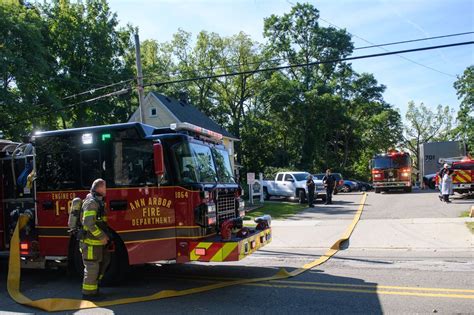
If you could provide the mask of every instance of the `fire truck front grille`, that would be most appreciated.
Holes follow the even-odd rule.
[[[236,207],[234,193],[219,193],[216,204],[217,206],[217,223],[220,224],[226,220],[235,218],[236,216],[235,205]]]
[[[384,178],[387,179],[396,179],[398,178],[398,174],[397,170],[385,170],[384,173]]]

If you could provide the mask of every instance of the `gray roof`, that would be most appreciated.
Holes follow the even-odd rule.
[[[215,132],[219,133],[228,138],[238,139],[236,137],[222,127],[207,116],[194,106],[188,103],[183,102],[156,92],[151,92],[155,97],[159,99],[162,104],[167,107],[170,112],[181,122],[187,122]]]

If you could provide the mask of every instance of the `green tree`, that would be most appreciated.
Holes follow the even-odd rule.
[[[126,63],[124,57],[128,51],[132,50],[131,39],[131,27],[119,28],[116,14],[112,13],[106,0],[86,0],[82,2],[72,2],[68,0],[55,0],[42,6],[44,18],[48,26],[50,39],[49,52],[54,59],[54,69],[56,73],[50,83],[50,89],[61,98],[68,97],[86,90],[91,90],[105,86],[111,83],[133,78],[134,76],[130,63]],[[66,111],[60,111],[61,123],[63,128],[78,126],[119,122],[126,120],[132,111],[133,104],[130,93],[114,98],[108,98],[74,107]],[[100,92],[79,97],[69,98],[67,102],[62,102],[56,106],[61,109],[66,103],[72,103],[120,89],[123,86],[115,86],[110,89],[101,89]]]
[[[411,100],[408,105],[408,109],[405,116],[406,120],[404,131],[405,133],[404,144],[412,153],[414,157],[413,161],[415,169],[419,169],[420,149],[420,145],[427,142],[452,140],[452,120],[453,122],[452,110],[447,106],[438,105],[435,112],[421,102],[418,106]]]
[[[474,152],[474,65],[467,67],[462,76],[458,77],[458,80],[454,84],[458,97],[461,101],[459,110],[457,116],[457,121],[458,125],[456,129],[457,135],[465,141],[471,153]]]
[[[31,128],[31,124],[37,124],[41,119],[30,119],[43,110],[42,103],[51,101],[55,98],[46,87],[50,78],[53,73],[50,69],[53,60],[49,55],[47,50],[48,30],[37,8],[33,6],[27,6],[11,1],[1,1],[0,6],[0,58],[2,62],[0,66],[0,130],[4,131],[6,137],[16,139],[22,135],[26,135]]]

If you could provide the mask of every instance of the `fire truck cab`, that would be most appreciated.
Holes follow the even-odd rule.
[[[221,143],[222,135],[187,123],[172,124],[169,128],[157,128],[137,122],[36,133],[31,142],[22,144],[10,144],[0,150],[0,250],[8,251],[10,238],[19,215],[24,214],[30,217],[29,224],[22,230],[20,247],[23,267],[43,268],[50,263],[65,264],[81,271],[82,264],[77,241],[68,231],[67,223],[72,201],[75,197],[85,198],[95,178],[104,178],[107,183],[106,205],[108,222],[115,246],[110,267],[106,277],[117,277],[130,265],[164,261],[183,263],[192,261],[211,262],[238,261],[272,241],[271,220],[269,215],[257,219],[254,228],[243,227],[244,203],[241,197],[242,190],[235,179],[228,152]]]
[[[394,150],[388,151],[390,152],[375,155],[370,163],[373,184],[375,193],[379,193],[382,191],[386,191],[396,189],[402,189],[406,192],[412,192],[412,184],[411,175],[412,177],[411,159],[409,153],[405,152],[401,152]]]

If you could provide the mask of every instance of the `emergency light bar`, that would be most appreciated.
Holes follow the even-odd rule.
[[[182,123],[176,123],[170,124],[170,129],[178,131],[182,130],[187,131],[195,132],[196,133],[219,141],[223,139],[223,135],[219,133],[200,127],[186,122]]]

